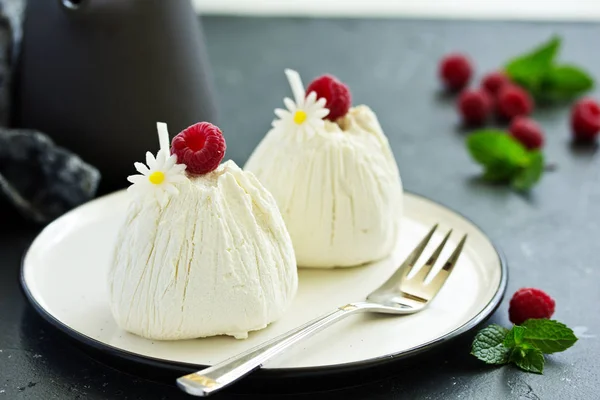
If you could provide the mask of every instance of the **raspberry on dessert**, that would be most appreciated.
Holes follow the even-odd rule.
[[[506,74],[501,71],[495,71],[487,74],[482,80],[482,88],[488,92],[491,96],[496,96],[503,87],[511,83],[510,79]]]
[[[173,138],[172,142],[171,153],[177,155],[177,162],[185,164],[187,167],[186,171],[193,174],[205,174],[216,169],[223,158],[226,150],[226,142],[220,129],[216,126],[207,122],[201,122],[188,127]]]
[[[573,106],[571,116],[571,125],[573,134],[576,139],[584,141],[594,140],[600,131],[600,105],[592,99],[588,98],[585,98],[580,100]]]
[[[517,116],[529,115],[533,109],[533,101],[527,91],[515,85],[506,85],[499,91],[497,102],[497,110],[500,116],[510,120]]]
[[[522,288],[517,291],[510,300],[509,309],[509,318],[512,323],[517,324],[521,324],[527,320],[533,318],[550,318],[553,314],[555,310],[555,301],[547,294],[541,290],[533,288]]]
[[[314,91],[317,95],[317,99],[326,98],[326,103],[325,107],[330,110],[330,111],[326,118],[332,121],[334,121],[343,116],[346,115],[351,106],[352,101],[350,91],[347,85],[338,80],[335,76],[329,75],[324,75],[317,78],[311,82],[306,90],[306,95],[307,95]]]
[[[444,57],[441,61],[439,67],[439,75],[446,88],[452,90],[459,90],[465,87],[471,79],[472,73],[472,68],[471,63],[467,57],[461,54],[451,54]]]
[[[458,108],[464,123],[468,125],[481,125],[486,121],[492,109],[492,100],[486,92],[482,90],[466,90],[461,93],[458,102]]]
[[[544,143],[544,135],[541,128],[537,122],[530,118],[522,116],[519,116],[514,118],[510,125],[509,130],[512,136],[520,142],[527,148],[530,150],[538,149],[542,147]]]

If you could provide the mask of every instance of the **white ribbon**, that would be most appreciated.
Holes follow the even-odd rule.
[[[167,126],[167,124],[162,122],[157,122],[157,128],[159,140],[160,148],[165,154],[168,157],[170,154],[170,149],[169,136]]]
[[[285,69],[285,73],[287,77],[289,83],[294,96],[295,101],[298,106],[304,103],[305,96],[305,90],[303,86],[301,78],[298,72],[294,70],[290,69]]]

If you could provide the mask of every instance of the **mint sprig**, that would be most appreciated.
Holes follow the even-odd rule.
[[[516,189],[521,191],[525,191],[532,187],[540,180],[544,170],[544,155],[539,151],[533,151],[528,153],[528,162],[527,166],[523,168],[515,174],[511,182],[512,186]]]
[[[575,97],[580,94],[588,91],[594,87],[594,81],[589,74],[577,66],[571,65],[554,65],[546,73],[544,78],[541,83],[541,87],[537,96],[547,100],[556,100],[569,99]]]
[[[503,345],[504,338],[508,335],[509,330],[499,325],[490,325],[477,333],[472,346],[472,354],[479,359],[489,364],[507,364],[510,352],[508,348]]]
[[[566,350],[578,340],[572,330],[562,323],[553,320],[543,319],[529,319],[521,325],[516,325],[510,330],[498,325],[491,325],[478,332],[473,342],[471,354],[488,364],[501,365],[511,363],[528,372],[543,373],[545,361],[544,354],[550,354]]]
[[[577,339],[572,330],[565,325],[557,321],[542,319],[531,319],[524,322],[522,326],[524,329],[522,338],[524,343],[527,343],[539,349],[546,354],[550,354],[563,351],[574,345]]]
[[[505,71],[511,80],[525,88],[535,97],[542,100],[564,100],[573,98],[593,88],[594,80],[586,71],[579,67],[571,64],[558,65],[556,61],[561,45],[561,38],[553,37],[547,42],[526,53],[511,60],[505,66]]]
[[[514,348],[511,353],[509,361],[513,363],[523,370],[528,372],[532,372],[542,374],[545,363],[544,355],[542,351],[536,348],[524,346],[520,346]]]
[[[506,335],[503,341],[503,345],[508,349],[514,348],[523,344],[523,339],[526,328],[521,326],[514,326]]]
[[[533,92],[539,90],[543,80],[552,66],[561,46],[561,39],[557,37],[553,37],[549,41],[522,55],[515,58],[507,63],[505,67],[505,71],[512,81],[521,85]]]
[[[491,129],[485,129],[473,133],[467,139],[467,147],[473,159],[484,167],[483,179],[492,182],[509,182],[516,190],[525,191],[531,188],[540,180],[544,170],[544,158],[542,153],[538,151],[529,151],[518,141],[503,131]]]

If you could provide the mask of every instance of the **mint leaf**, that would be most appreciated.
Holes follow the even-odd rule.
[[[552,353],[565,350],[573,345],[577,340],[572,330],[561,323],[553,320],[543,319],[529,319],[521,325],[516,325],[510,330],[497,325],[491,325],[479,332],[476,336],[472,346],[472,354],[479,359],[489,364],[505,364],[509,362],[513,363],[524,371],[542,374],[545,362],[544,353]]]
[[[553,37],[552,39],[531,51],[512,60],[505,66],[505,71],[512,81],[520,84],[534,93],[537,92],[544,78],[552,66],[561,45],[561,40],[557,37]]]
[[[531,345],[535,347],[545,354],[549,354],[563,351],[569,348],[578,340],[573,331],[565,325],[557,321],[545,319],[530,319],[521,324],[525,329],[523,336],[523,342]]]
[[[526,167],[530,161],[527,151],[520,142],[500,130],[486,129],[472,133],[467,139],[467,147],[473,159],[488,169],[494,171],[494,175],[502,175],[511,176],[515,171],[521,167]]]
[[[543,78],[541,85],[541,96],[547,99],[554,100],[560,100],[573,98],[593,88],[594,84],[593,78],[586,72],[577,66],[571,65],[561,65],[557,66],[553,66],[546,74]]]
[[[544,171],[544,158],[542,153],[538,151],[529,152],[521,143],[503,131],[492,129],[483,129],[475,132],[467,138],[467,147],[473,159],[484,166],[483,179],[492,182],[511,182],[513,187],[518,190],[524,191],[529,189],[539,181]]]
[[[524,331],[527,329],[524,327],[515,325],[509,332],[506,336],[503,343],[505,347],[509,348],[513,348],[518,346],[523,343]]]
[[[519,346],[513,349],[510,355],[509,361],[514,363],[520,368],[528,372],[532,372],[542,374],[545,362],[545,360],[542,351],[536,348]]]
[[[483,329],[477,333],[473,342],[471,354],[483,361],[489,364],[506,364],[508,361],[509,349],[505,347],[503,343],[506,336],[509,331],[505,328],[494,324]]]
[[[591,89],[594,85],[594,79],[586,72],[577,66],[568,64],[556,65],[555,60],[561,45],[561,40],[557,36],[531,51],[508,62],[505,66],[505,71],[511,80],[525,88],[536,98],[542,100],[567,100],[577,96]]]
[[[519,172],[520,168],[516,166],[512,167],[503,162],[497,163],[491,163],[485,167],[483,179],[489,182],[510,182],[513,177]]]
[[[518,190],[525,191],[529,189],[539,181],[544,171],[544,157],[542,153],[538,151],[533,151],[528,154],[529,160],[529,164],[516,174],[512,182],[513,187]]]

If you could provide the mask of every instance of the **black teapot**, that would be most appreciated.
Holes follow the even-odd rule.
[[[158,150],[156,121],[167,122],[171,135],[198,121],[214,121],[216,117],[211,75],[198,18],[188,0],[29,0],[25,16],[22,44],[15,86],[14,126],[37,129],[48,134],[57,144],[77,153],[86,161],[100,169],[102,176],[101,192],[126,186],[126,176],[134,172],[133,162],[143,160],[145,152]]]

